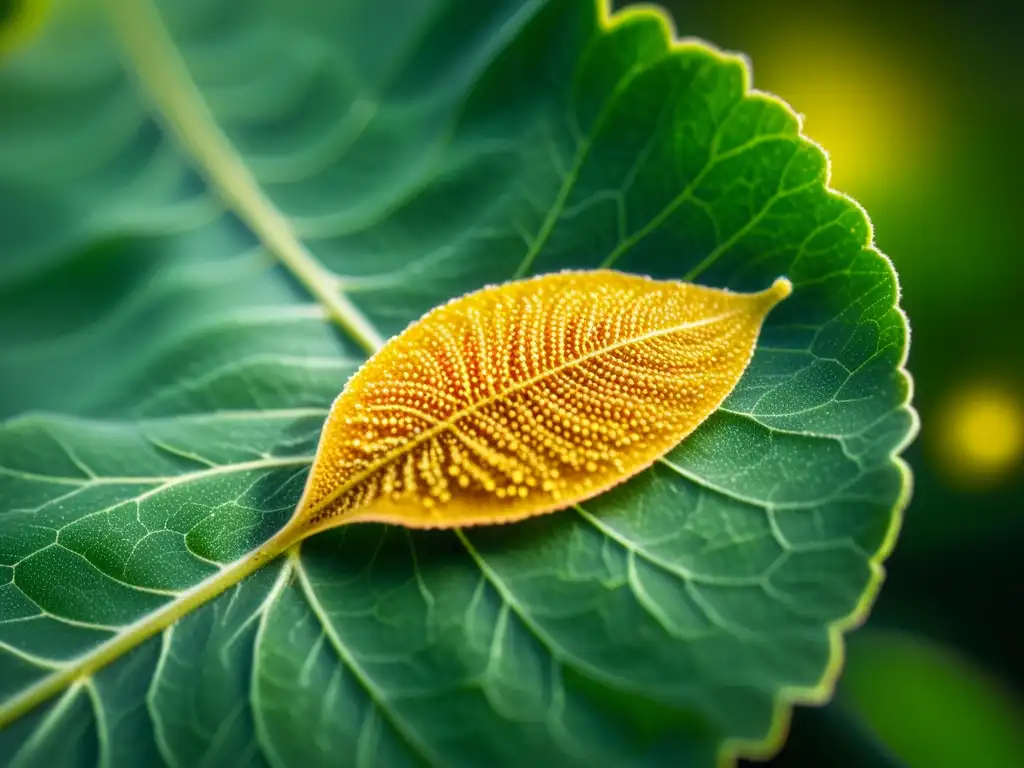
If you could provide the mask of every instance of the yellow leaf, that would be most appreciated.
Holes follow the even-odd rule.
[[[552,274],[481,289],[435,309],[390,341],[355,374],[332,406],[303,495],[290,528],[301,538],[315,531],[352,522],[378,521],[418,528],[445,528],[510,522],[564,508],[598,494],[642,470],[686,437],[724,401],[749,363],[766,312],[791,292],[791,283],[782,277],[762,293],[745,294],[601,270]]]

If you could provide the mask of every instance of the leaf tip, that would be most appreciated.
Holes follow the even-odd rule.
[[[784,276],[779,276],[766,291],[766,294],[772,299],[774,303],[780,302],[792,294],[793,288],[792,282]]]

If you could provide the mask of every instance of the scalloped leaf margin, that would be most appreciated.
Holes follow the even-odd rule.
[[[901,493],[890,512],[889,525],[882,543],[870,560],[872,577],[858,604],[850,614],[829,625],[829,662],[817,684],[810,686],[790,686],[782,688],[775,697],[771,728],[761,740],[728,739],[720,745],[718,761],[722,768],[733,766],[740,757],[760,760],[769,759],[780,751],[787,737],[794,705],[823,705],[832,698],[845,661],[844,635],[862,624],[869,614],[884,581],[884,562],[893,550],[902,527],[904,512],[912,496],[913,476],[910,467],[900,454],[916,437],[919,431],[919,416],[912,406],[913,380],[906,367],[910,343],[910,325],[906,314],[900,306],[901,291],[896,271],[891,260],[875,246],[873,225],[865,209],[854,199],[831,187],[831,159],[826,149],[803,133],[803,118],[787,101],[753,87],[751,61],[741,54],[725,51],[704,40],[679,35],[669,11],[660,5],[643,3],[614,11],[611,0],[596,0],[602,30],[607,33],[625,24],[640,20],[657,23],[669,46],[669,53],[697,49],[710,54],[718,61],[740,66],[743,74],[743,99],[762,99],[782,109],[800,126],[799,142],[819,152],[825,160],[825,183],[827,195],[841,200],[862,218],[868,232],[862,246],[885,265],[895,301],[892,308],[900,315],[904,333],[904,342],[898,369],[905,386],[905,397],[900,406],[911,414],[911,427],[900,444],[891,451],[889,461],[899,469],[902,480]]]

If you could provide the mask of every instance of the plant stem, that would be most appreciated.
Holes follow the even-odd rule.
[[[229,206],[324,308],[333,320],[371,355],[384,344],[384,339],[357,307],[341,292],[338,278],[322,266],[297,237],[290,223],[267,197],[244,161],[216,121],[150,0],[107,0],[110,14],[129,61],[157,110],[160,118],[182,146],[194,159],[199,170]]]
[[[88,677],[253,573],[295,545],[301,537],[296,526],[289,523],[270,539],[262,545],[178,596],[160,608],[128,626],[69,665],[52,673],[7,701],[0,708],[0,729],[5,727],[77,681]]]

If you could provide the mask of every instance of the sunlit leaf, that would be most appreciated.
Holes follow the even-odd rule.
[[[603,6],[575,0],[349,0],[165,0],[57,3],[45,26],[0,62],[0,418],[0,631],[0,764],[12,766],[253,765],[696,765],[777,746],[789,703],[827,698],[839,667],[840,635],[871,603],[907,497],[906,471],[896,457],[915,429],[904,365],[907,335],[894,275],[858,206],[827,189],[827,164],[786,105],[749,89],[744,61],[695,43],[674,43],[663,18],[650,10],[609,18]],[[564,270],[601,268],[753,294],[785,275],[794,292],[767,315],[749,365],[722,405],[680,444],[633,478],[566,511],[500,526],[429,532],[366,522],[316,534],[267,565],[299,500],[329,406],[370,353],[431,309],[489,284]]]
[[[349,383],[332,408],[295,519],[303,534],[351,521],[380,521],[425,529],[508,522],[560,509],[595,496],[647,467],[686,437],[722,403],[747,367],[765,314],[792,290],[785,278],[759,294],[740,294],[683,283],[659,281],[608,271],[558,273],[481,290],[433,311],[383,348]]]

